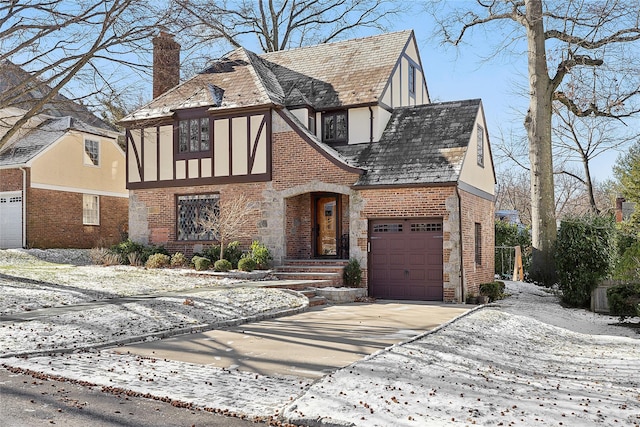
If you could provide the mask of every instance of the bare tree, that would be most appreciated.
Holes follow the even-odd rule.
[[[566,160],[566,165],[576,161],[580,163],[582,171],[576,171],[563,167],[562,173],[583,185],[585,189],[591,212],[596,213],[601,212],[596,199],[596,191],[591,172],[591,164],[593,160],[604,153],[620,149],[627,146],[638,138],[638,133],[624,129],[620,126],[616,126],[618,122],[606,117],[578,116],[572,113],[562,104],[556,104],[554,110],[554,123],[553,132],[556,137],[553,141],[554,155]]]
[[[500,179],[497,186],[496,197],[496,210],[514,210],[518,211],[521,222],[526,225],[531,225],[531,210],[530,183],[527,170],[510,168],[503,171],[500,175]]]
[[[235,48],[245,45],[245,36],[256,37],[262,51],[269,52],[307,45],[328,42],[353,33],[354,30],[364,28],[384,29],[385,23],[401,10],[392,0],[230,0],[223,1],[204,0],[173,0],[180,14],[175,23],[201,41],[224,39]]]
[[[198,225],[203,234],[212,235],[220,244],[220,259],[224,259],[224,250],[226,242],[245,237],[252,237],[251,230],[251,222],[255,217],[256,209],[253,203],[244,194],[240,194],[231,198],[222,198],[218,206],[211,206],[206,208],[199,216],[197,220]]]
[[[528,60],[529,106],[524,122],[528,140],[531,183],[532,232],[533,256],[531,273],[534,280],[549,283],[555,281],[553,250],[557,232],[554,205],[554,171],[552,151],[552,114],[554,101],[562,103],[576,116],[628,117],[640,111],[640,73],[632,68],[638,63],[640,31],[640,0],[612,0],[606,1],[570,0],[562,2],[537,0],[515,0],[493,1],[485,1],[452,3],[440,1],[429,2],[430,11],[439,23],[439,34],[447,42],[459,45],[467,34],[476,28],[494,24],[501,25],[496,30],[508,33],[505,44],[514,45],[514,36],[524,38]],[[570,86],[562,84],[569,75],[573,76]],[[597,94],[597,97],[583,97],[584,93]]]
[[[87,104],[104,92],[121,93],[124,82],[131,79],[134,73],[146,73],[148,68],[140,57],[157,27],[164,23],[167,17],[150,2],[137,0],[106,0],[91,2],[80,0],[36,0],[27,2],[13,1],[0,2],[0,66],[4,81],[10,80],[8,84],[0,86],[0,109],[14,107],[13,111],[22,111],[19,115],[10,120],[4,134],[0,139],[0,148],[23,126],[39,113],[53,111],[56,107],[69,108],[72,99],[77,104]],[[68,86],[73,86],[76,96],[68,98],[62,94]],[[11,80],[10,69],[17,69],[23,72],[18,79]]]

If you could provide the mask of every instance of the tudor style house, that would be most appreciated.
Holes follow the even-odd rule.
[[[188,80],[178,85],[179,46],[170,35],[162,33],[154,41],[154,101],[121,120],[126,129],[130,238],[146,244],[161,244],[171,250],[191,253],[215,242],[197,219],[210,209],[223,209],[225,202],[241,194],[250,200],[253,214],[249,232],[269,247],[277,267],[298,260],[357,258],[363,269],[363,283],[372,297],[456,302],[477,291],[480,283],[494,280],[494,196],[495,176],[483,108],[480,99],[431,103],[413,31],[400,32],[258,55],[240,47]]]
[[[127,229],[128,213],[128,194],[125,181],[125,153],[117,144],[118,132],[94,115],[85,107],[59,95],[49,103],[0,149],[0,248],[89,248],[99,245],[110,245],[120,241]],[[0,98],[5,108],[0,109],[0,136],[5,135],[7,131],[41,95],[43,90],[51,90],[44,85],[21,89],[19,95],[12,92],[31,78],[26,72],[13,64],[5,62],[0,65]]]

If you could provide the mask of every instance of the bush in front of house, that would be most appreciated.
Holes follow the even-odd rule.
[[[238,263],[241,258],[243,254],[242,250],[238,241],[233,241],[228,244],[224,249],[223,258],[230,262],[232,264],[232,268],[237,268]],[[202,256],[208,257],[213,264],[218,260],[220,260],[220,245],[213,245],[202,250]]]
[[[268,269],[273,258],[268,248],[262,243],[258,241],[253,241],[250,248],[250,257],[255,261],[257,269],[264,270]]]
[[[209,269],[210,265],[211,265],[211,261],[209,258],[201,256],[195,255],[197,256],[192,257],[191,263],[193,264],[195,269],[198,271],[203,271]]]
[[[479,285],[480,295],[489,297],[489,301],[491,302],[502,299],[504,298],[505,284],[501,281],[495,281],[493,282],[483,283]]]
[[[607,297],[609,306],[610,314],[615,316],[619,316],[623,318],[640,316],[640,283],[626,283],[624,284],[614,286],[607,289]]]
[[[219,272],[226,272],[232,269],[233,268],[231,262],[225,259],[221,259],[223,260],[217,260],[214,264],[214,271]]]
[[[354,258],[350,258],[347,264],[344,269],[343,274],[343,281],[345,286],[352,287],[359,287],[361,283],[362,277],[362,269],[358,260]]]
[[[250,257],[244,257],[239,260],[238,264],[238,268],[239,270],[249,272],[255,270],[257,265],[254,259]]]
[[[158,253],[164,254],[168,256],[169,254],[163,246],[145,245],[135,242],[130,239],[124,241],[110,247],[108,251],[118,257],[120,264],[127,265],[144,265],[151,255]]]
[[[171,257],[170,261],[170,265],[173,267],[185,267],[189,265],[189,261],[186,256],[182,253],[180,252],[175,252]]]
[[[145,267],[150,268],[164,268],[170,266],[170,258],[168,255],[160,253],[156,253],[149,256],[145,264]]]
[[[613,217],[591,216],[585,216],[578,218],[563,220],[558,233],[555,250],[555,254],[559,283],[559,287],[562,292],[562,301],[570,306],[581,307],[589,307],[591,294],[601,280],[607,276],[613,267],[615,256],[615,229]]]

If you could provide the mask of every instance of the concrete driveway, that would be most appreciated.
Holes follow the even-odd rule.
[[[355,303],[315,307],[306,312],[286,317],[271,319],[230,328],[180,336],[116,348],[118,352],[129,353],[157,358],[211,365],[219,368],[236,369],[272,376],[290,375],[312,378],[321,377],[377,351],[406,340],[432,329],[468,311],[470,306],[423,302],[378,301],[374,303]]]

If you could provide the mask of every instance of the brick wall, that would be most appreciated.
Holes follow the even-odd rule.
[[[0,192],[11,191],[18,191],[22,190],[23,180],[23,172],[19,169],[0,169]]]
[[[495,256],[494,206],[493,202],[464,191],[460,191],[462,206],[462,233],[465,288],[466,294],[479,294],[479,284],[493,281],[495,266],[494,262]],[[481,244],[481,264],[476,263],[475,256],[475,223],[479,223],[482,231]]]
[[[108,246],[121,241],[123,237],[122,232],[127,230],[127,220],[128,202],[127,198],[100,196],[100,226],[83,226],[83,195],[79,193],[48,190],[30,188],[27,197],[27,246],[37,248],[89,248],[97,246]]]

